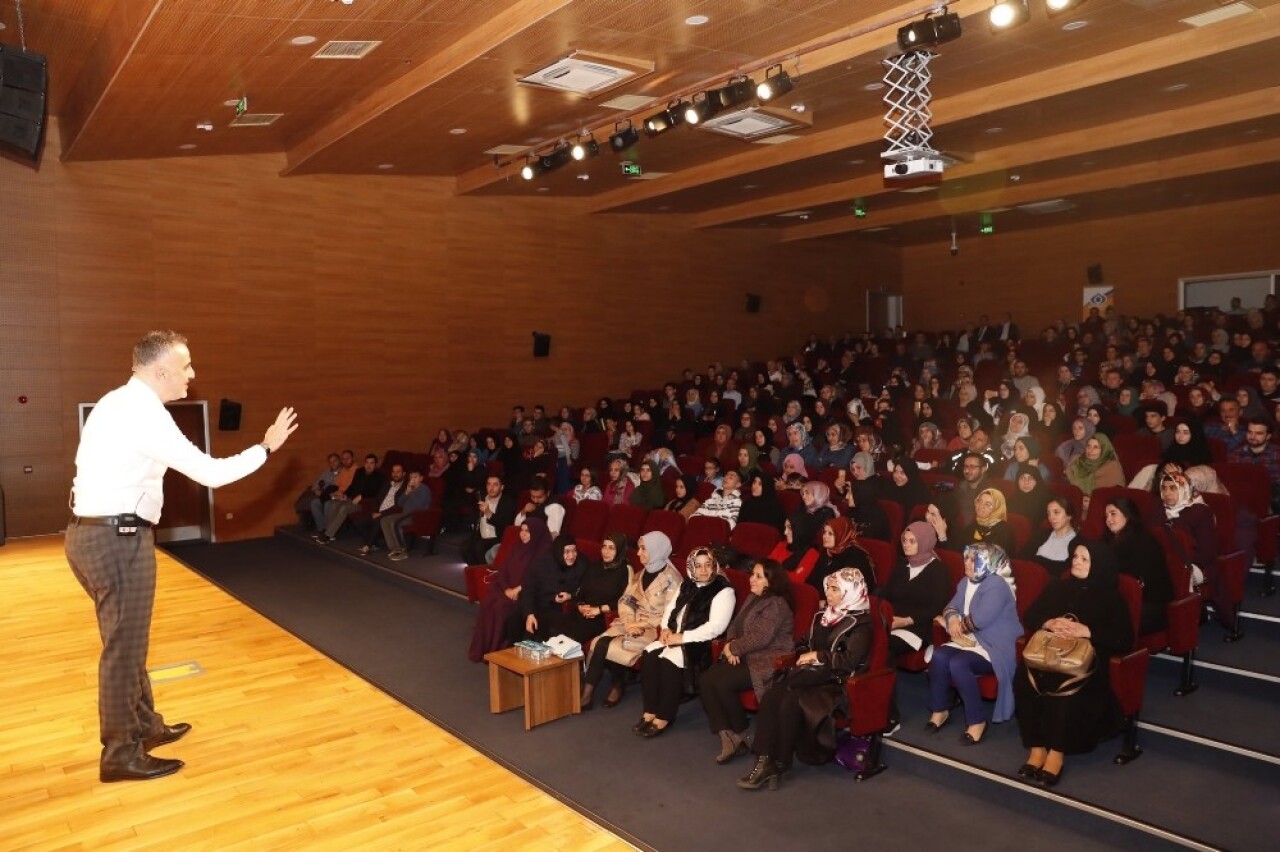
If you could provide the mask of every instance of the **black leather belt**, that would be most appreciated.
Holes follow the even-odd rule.
[[[99,526],[118,527],[122,525],[120,516],[73,516],[69,523],[86,526]],[[128,522],[125,526],[133,526],[141,528],[148,528],[153,527],[153,522],[140,518]]]

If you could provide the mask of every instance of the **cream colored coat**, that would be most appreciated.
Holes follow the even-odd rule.
[[[607,653],[607,660],[626,666],[631,666],[638,660],[646,646],[658,637],[661,618],[669,602],[678,592],[684,578],[669,563],[649,585],[647,591],[641,584],[642,571],[633,571],[627,586],[617,606],[617,617],[595,642],[621,637],[618,641],[611,641]],[[626,635],[628,628],[643,627],[644,631],[641,635],[633,637]]]

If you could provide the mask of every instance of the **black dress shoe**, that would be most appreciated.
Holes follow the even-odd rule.
[[[642,730],[638,732],[640,737],[648,739],[658,737],[671,727],[671,723],[668,723],[666,726],[660,727],[650,721]]]
[[[189,723],[182,722],[171,726],[166,724],[157,734],[144,740],[144,750],[149,751],[160,746],[174,742],[180,739],[188,733],[192,727]]]
[[[640,734],[644,728],[652,724],[651,720],[642,717],[631,729],[633,733]]]
[[[618,685],[613,687],[608,694],[602,704],[603,708],[612,708],[618,705],[625,693],[625,686]]]
[[[1037,779],[1040,769],[1028,763],[1024,763],[1018,770],[1017,773],[1018,777],[1033,781]]]
[[[1051,788],[1057,785],[1062,774],[1061,770],[1057,773],[1051,773],[1041,768],[1037,773],[1036,779],[1039,784],[1047,788]]]
[[[143,753],[126,764],[110,766],[104,765],[100,767],[100,780],[105,783],[134,780],[148,780],[173,774],[184,766],[183,760],[156,758]]]
[[[950,721],[951,716],[948,711],[948,715],[943,718],[941,722],[936,723],[931,720],[926,723],[925,727],[925,731],[932,734],[936,733]]]

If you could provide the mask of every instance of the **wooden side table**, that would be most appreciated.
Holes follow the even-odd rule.
[[[513,647],[486,654],[484,658],[489,664],[490,708],[492,713],[501,713],[523,706],[525,710],[525,729],[530,730],[537,725],[552,721],[567,715],[580,713],[580,660],[566,660],[553,656],[539,662],[519,656]]]

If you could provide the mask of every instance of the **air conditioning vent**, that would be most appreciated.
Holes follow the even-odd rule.
[[[283,116],[283,114],[250,114],[246,113],[233,119],[229,124],[230,127],[258,127],[269,126]]]
[[[583,97],[592,97],[652,71],[653,63],[578,51],[543,68],[517,78],[520,83],[579,95]]]
[[[1196,27],[1201,27],[1257,11],[1254,7],[1244,1],[1220,6],[1215,9],[1183,19],[1179,22]]]
[[[1018,205],[1016,209],[1034,215],[1044,215],[1065,212],[1075,209],[1076,205],[1063,197],[1044,201]]]
[[[329,41],[312,55],[312,59],[362,59],[379,46],[382,41]]]
[[[801,120],[801,114],[773,112],[760,107],[750,107],[716,116],[697,125],[698,129],[706,130],[746,141],[751,141],[810,126],[812,120],[808,113],[803,114],[808,120]]]
[[[525,152],[529,146],[506,144],[502,144],[484,151],[485,154],[493,156],[508,156]]]
[[[643,109],[652,104],[654,99],[652,97],[640,95],[620,95],[601,103],[601,106],[612,109],[628,111],[633,111]]]

